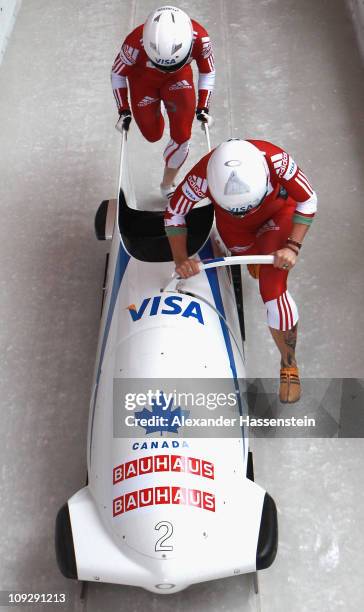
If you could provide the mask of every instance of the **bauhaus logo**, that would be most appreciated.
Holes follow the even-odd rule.
[[[188,457],[180,455],[165,455],[156,455],[141,457],[116,466],[113,470],[113,484],[115,485],[123,481],[131,478],[143,476],[144,474],[164,472],[171,472],[186,473],[209,479],[214,479],[214,465],[209,461],[203,459],[192,457]]]
[[[113,518],[127,512],[148,506],[170,504],[194,506],[208,511],[215,512],[215,496],[213,493],[196,489],[191,489],[178,486],[157,486],[136,490],[113,499]]]

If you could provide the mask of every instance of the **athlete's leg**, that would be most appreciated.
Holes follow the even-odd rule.
[[[287,290],[287,282],[288,272],[284,270],[273,267],[273,265],[261,265],[259,273],[259,285],[262,298],[267,308],[268,323],[271,328],[280,331],[288,331],[296,325],[298,318],[298,312],[294,300]],[[292,216],[294,209],[288,206],[268,221],[258,230],[256,238],[257,249],[260,254],[271,254],[283,247],[289,235],[292,225]]]
[[[131,105],[133,116],[143,136],[150,142],[155,142],[161,139],[164,129],[164,119],[161,110],[161,102],[159,89],[139,77],[128,77],[129,89]]]
[[[269,328],[276,345],[281,355],[281,378],[280,395],[281,401],[293,402],[298,400],[300,396],[300,386],[295,352],[297,340],[297,333],[298,311],[295,301],[287,289],[287,282],[288,272],[269,265],[260,266],[259,279],[260,292],[267,309],[267,316]],[[292,215],[295,207],[286,206],[257,232],[257,244],[259,253],[264,254],[273,253],[284,246],[292,227]]]
[[[196,100],[191,67],[187,66],[170,77],[165,85],[161,88],[161,94],[169,118],[171,138],[164,152],[165,166],[165,170],[162,185],[170,185],[173,181],[188,155],[193,120],[195,112]]]
[[[282,331],[271,327],[269,328],[273,338],[281,354],[281,367],[284,368],[293,367],[297,367],[295,352],[296,345],[297,341],[297,322],[292,328],[286,331]]]

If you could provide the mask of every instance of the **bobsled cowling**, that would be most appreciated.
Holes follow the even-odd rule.
[[[160,594],[177,592],[192,584],[263,569],[273,562],[277,547],[277,520],[274,500],[248,477],[248,438],[239,418],[247,413],[243,399],[225,411],[228,417],[236,420],[231,437],[187,437],[184,428],[151,434],[138,425],[115,436],[114,380],[145,379],[225,379],[232,393],[236,394],[245,378],[244,352],[232,278],[228,268],[211,269],[184,281],[178,290],[163,291],[174,269],[160,213],[145,213],[128,208],[127,179],[116,206],[103,203],[103,215],[99,211],[98,230],[102,236],[102,219],[113,227],[90,409],[87,458],[89,483],[69,499],[59,512],[56,524],[56,548],[59,567],[66,577],[87,581],[98,581],[137,586]],[[190,237],[189,250],[202,260],[221,255],[221,245],[213,223],[213,208],[208,204],[189,213]],[[187,416],[194,417],[192,408]]]

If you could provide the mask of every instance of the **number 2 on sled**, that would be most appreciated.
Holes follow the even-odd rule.
[[[155,551],[158,552],[173,551],[173,546],[164,544],[173,534],[173,526],[170,522],[166,521],[161,521],[155,525],[155,530],[159,531],[163,528],[164,532],[161,537],[157,541],[155,547]]]

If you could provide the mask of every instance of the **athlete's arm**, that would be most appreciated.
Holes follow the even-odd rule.
[[[215,67],[213,51],[209,35],[206,29],[195,21],[192,21],[194,32],[194,45],[193,56],[196,61],[199,73],[198,86],[198,94],[197,109],[208,109],[209,107],[211,95],[214,89],[215,77]]]
[[[309,228],[309,225],[297,222],[293,224],[289,239],[290,239],[286,246],[275,252],[275,256],[273,266],[277,268],[290,270],[296,263],[300,247],[296,245],[302,245],[305,236]]]
[[[168,238],[176,268],[175,268],[177,275],[183,278],[187,278],[200,272],[199,263],[196,259],[188,258],[187,247],[187,233],[183,233],[181,234],[168,234]]]
[[[140,50],[138,49],[136,31],[138,28],[130,34],[125,39],[120,51],[116,57],[111,72],[111,80],[113,92],[116,102],[119,114],[126,110],[129,110],[128,92],[127,81],[127,77],[130,73],[137,59]]]
[[[207,164],[210,154],[207,154],[193,167],[177,187],[172,197],[167,206],[164,219],[165,229],[170,245],[174,261],[176,265],[176,271],[179,276],[186,278],[200,272],[197,260],[188,258],[187,243],[187,233],[186,216],[196,203],[207,196],[207,187],[206,172]]]
[[[296,209],[293,218],[293,224],[290,236],[286,246],[276,252],[274,266],[280,268],[288,265],[288,270],[295,265],[298,254],[304,239],[311,224],[314,219],[317,208],[317,196],[308,179],[290,155],[281,148],[268,142],[262,141],[250,141],[256,146],[265,152],[266,158],[271,175],[275,175],[279,183],[286,189],[288,194],[296,203]]]

